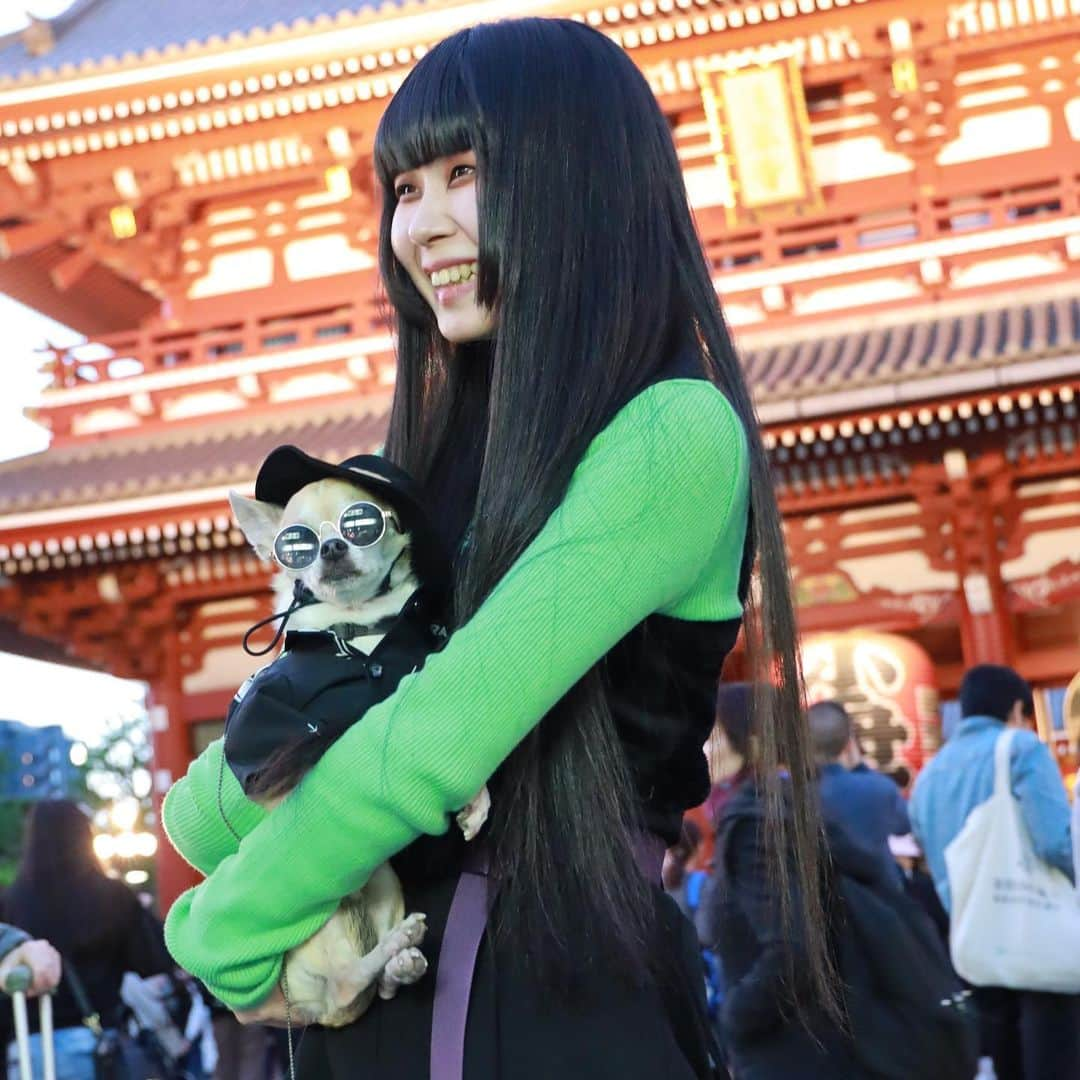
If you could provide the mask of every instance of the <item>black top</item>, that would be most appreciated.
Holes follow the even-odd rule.
[[[721,1018],[724,1037],[740,1075],[783,1078],[787,1080],[855,1080],[864,1074],[855,1062],[849,1039],[813,1005],[804,944],[798,924],[785,922],[766,855],[764,803],[752,780],[745,781],[725,805],[718,821],[713,874],[703,893],[697,919],[701,940],[718,951],[726,985]],[[842,931],[830,887],[824,896],[831,945]],[[797,896],[791,896],[792,910],[797,910]]]
[[[710,792],[707,765],[702,748],[714,724],[716,692],[723,664],[736,640],[742,620],[694,622],[653,614],[622,639],[603,660],[610,709],[625,750],[638,793],[642,826],[660,835],[669,845],[677,841],[684,811],[703,802]],[[475,501],[483,453],[482,415],[460,417],[427,485],[437,508],[431,518],[444,529],[444,546],[460,555]],[[705,379],[700,356],[692,349],[677,350],[650,383],[634,388],[625,402],[651,385],[672,379]],[[745,602],[752,561],[750,543],[746,546],[740,580],[740,598]]]
[[[710,790],[707,762],[702,749],[715,723],[716,693],[723,663],[736,640],[742,621],[692,622],[653,614],[615,646],[604,660],[611,710],[636,783],[643,826],[661,836],[670,847],[678,841],[684,811],[705,801]]]

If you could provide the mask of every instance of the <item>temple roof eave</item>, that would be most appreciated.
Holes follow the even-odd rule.
[[[1068,395],[1080,376],[1080,295],[1073,281],[1071,290],[1037,291],[959,306],[930,307],[823,326],[740,336],[740,350],[769,445],[831,440],[844,426],[884,430],[931,424],[952,407],[985,415],[1022,405],[1031,387],[1059,387]],[[83,515],[82,507],[104,517],[114,517],[116,503],[141,498],[168,500],[193,491],[219,489],[250,482],[266,453],[276,445],[293,442],[316,454],[345,457],[381,443],[392,392],[388,382],[333,396],[200,416],[69,438],[40,454],[0,464],[0,533],[27,527],[26,514]],[[83,409],[127,401],[141,378],[170,382],[156,393],[199,393],[221,376],[236,381],[235,364],[259,364],[256,356],[164,370],[154,374],[114,380],[115,397],[102,396],[109,383],[55,390],[56,409]],[[269,353],[262,362],[271,366],[284,358]]]
[[[88,521],[132,511],[153,512],[160,507],[189,502],[188,493],[211,489],[220,503],[229,487],[249,486],[265,454],[278,445],[295,442],[314,454],[340,460],[353,454],[372,450],[382,442],[390,401],[386,393],[359,400],[349,397],[310,403],[299,409],[213,418],[208,422],[174,425],[165,430],[112,433],[106,438],[73,442],[0,464],[0,530],[7,531],[37,522],[45,526],[54,519],[70,521],[75,529],[82,518]]]
[[[225,64],[260,63],[265,47],[280,49],[283,41],[309,52],[358,52],[375,56],[382,50],[406,43],[435,41],[464,26],[514,15],[573,15],[616,32],[646,16],[645,5],[560,4],[549,0],[519,0],[511,13],[503,0],[446,0],[436,5],[424,0],[264,0],[238,14],[235,7],[208,0],[191,0],[181,5],[148,5],[142,0],[78,0],[71,10],[46,25],[55,37],[52,47],[39,57],[28,57],[19,35],[5,50],[0,41],[0,98],[9,89],[32,90],[99,77],[157,79],[182,65],[224,58]],[[755,30],[773,23],[787,27],[809,14],[832,9],[832,0],[812,0],[810,7],[764,4],[749,18],[731,25]],[[673,38],[711,32],[711,23],[687,19],[682,5],[665,13],[661,4],[660,18],[679,21]],[[854,0],[859,6],[872,0]],[[742,0],[732,7],[745,8]]]
[[[0,652],[33,660],[87,670],[99,670],[96,666],[77,654],[65,645],[52,640],[25,632],[8,619],[0,618]]]
[[[210,57],[314,34],[324,34],[424,7],[423,1],[361,0],[263,0],[244,12],[228,5],[196,0],[180,5],[153,5],[153,10],[141,0],[78,0],[68,11],[46,24],[54,39],[52,47],[37,57],[27,53],[21,32],[0,39],[0,90],[23,88],[145,69],[146,78],[156,78],[163,64],[198,57]]]

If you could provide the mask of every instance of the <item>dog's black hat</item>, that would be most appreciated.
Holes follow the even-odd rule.
[[[293,445],[283,445],[272,451],[262,465],[256,479],[255,496],[258,500],[284,506],[293,495],[306,485],[323,479],[334,478],[358,485],[383,500],[399,514],[403,525],[410,532],[412,565],[422,581],[435,587],[449,584],[449,563],[441,541],[427,514],[421,488],[405,471],[380,456],[368,454],[353,456],[336,465],[314,458]]]

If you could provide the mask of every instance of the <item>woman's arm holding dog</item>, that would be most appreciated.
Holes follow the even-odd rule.
[[[247,798],[229,767],[222,769],[223,738],[212,743],[191,763],[187,774],[169,788],[162,809],[162,822],[170,841],[183,858],[204,875],[209,876],[221,861],[238,850],[241,838],[251,832],[267,816],[268,812]]]
[[[179,898],[168,915],[168,940],[174,957],[235,1009],[251,1009],[275,990],[283,954],[321,928],[341,898],[363,885],[375,867],[423,833],[444,833],[449,815],[468,801],[521,740],[591,666],[645,617],[656,611],[687,619],[729,619],[741,615],[737,584],[746,528],[748,496],[746,439],[740,422],[721,392],[705,382],[681,380],[659,384],[637,395],[593,442],[572,478],[563,502],[478,611],[422,669],[402,682],[394,696],[374,707],[336,743],[294,792],[217,867],[212,878]]]

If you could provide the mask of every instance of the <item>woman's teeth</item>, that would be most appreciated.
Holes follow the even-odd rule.
[[[478,272],[478,262],[471,262],[442,268],[431,273],[430,278],[433,287],[438,287],[470,281]]]

